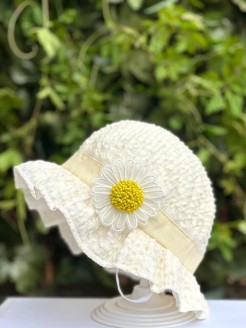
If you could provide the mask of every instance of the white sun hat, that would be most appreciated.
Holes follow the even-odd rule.
[[[208,309],[207,304],[194,275],[193,275],[205,253],[215,214],[214,199],[210,181],[200,161],[184,143],[170,132],[156,125],[134,121],[122,121],[108,125],[93,134],[81,145],[78,151],[61,166],[53,163],[37,160],[18,165],[14,169],[16,187],[22,189],[29,208],[37,210],[46,226],[58,226],[61,234],[74,254],[84,253],[101,266],[109,269],[120,270],[149,281],[151,292],[158,293],[168,291],[172,293],[180,312],[193,311],[197,318],[203,319],[207,317]]]

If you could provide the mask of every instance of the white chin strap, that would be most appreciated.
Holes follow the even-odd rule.
[[[149,294],[145,295],[144,296],[137,299],[133,299],[129,298],[123,294],[123,293],[120,286],[119,277],[119,269],[117,269],[116,274],[116,278],[117,288],[119,292],[122,297],[123,298],[127,301],[133,303],[143,303],[147,302],[152,296],[153,294],[151,291]]]

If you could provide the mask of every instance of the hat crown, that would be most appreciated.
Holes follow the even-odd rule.
[[[197,156],[178,138],[173,134],[165,129],[152,124],[134,121],[123,121],[111,124],[93,133],[80,147],[81,152],[89,154],[103,165],[110,164],[119,159],[126,160],[132,159],[133,161],[142,163],[147,165],[150,174],[155,176],[162,187],[165,195],[161,205],[161,210],[181,228],[192,240],[199,250],[203,253],[205,252],[215,214],[215,210],[214,199],[210,181],[205,170]]]

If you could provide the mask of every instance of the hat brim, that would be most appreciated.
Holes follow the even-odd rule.
[[[177,306],[180,312],[193,311],[198,319],[205,319],[209,313],[207,303],[193,274],[189,272],[171,252],[159,244],[139,228],[129,232],[116,233],[101,225],[90,200],[90,188],[78,178],[62,167],[53,163],[37,160],[18,165],[14,169],[15,183],[17,188],[22,190],[29,208],[38,211],[46,227],[57,226],[63,238],[73,254],[79,254],[83,252],[94,261],[105,268],[122,270],[133,275],[149,280],[151,290],[156,293],[168,291],[172,293],[175,298]]]

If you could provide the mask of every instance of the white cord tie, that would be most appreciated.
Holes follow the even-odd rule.
[[[118,291],[122,297],[123,298],[129,302],[134,303],[144,303],[148,301],[152,297],[153,293],[151,291],[149,294],[145,295],[144,296],[137,299],[133,299],[129,298],[123,294],[123,293],[120,286],[119,277],[119,269],[117,269],[116,274],[116,279],[117,287]]]

